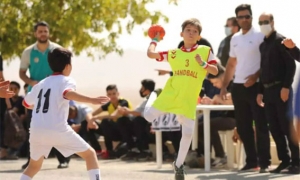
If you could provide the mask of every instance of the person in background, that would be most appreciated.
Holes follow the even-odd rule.
[[[154,91],[155,87],[155,83],[153,80],[149,79],[145,79],[141,81],[141,88],[139,92],[140,96],[146,99],[134,110],[132,110],[124,106],[124,110],[125,114],[133,116],[133,125],[134,133],[136,137],[136,144],[139,151],[137,156],[136,154],[136,159],[139,161],[145,161],[151,158],[152,154],[149,149],[150,137],[150,129],[151,125],[143,116],[143,114],[149,95]]]
[[[296,143],[300,142],[300,78],[299,78],[296,90],[295,97],[295,103],[294,114],[296,117],[296,124],[297,134],[295,133],[293,138],[295,142]],[[300,50],[293,41],[293,40],[289,38],[285,38],[282,42],[289,50],[290,53],[296,61],[300,62]],[[290,101],[289,105],[290,109],[289,113],[293,118],[293,112],[291,107],[293,106],[292,101]],[[293,123],[291,123],[291,128],[294,128]],[[297,135],[298,133],[298,137]]]
[[[227,162],[227,158],[224,151],[218,131],[222,131],[233,130],[235,127],[234,111],[216,111],[216,114],[211,114],[210,129],[211,127],[211,143],[214,149],[216,157],[212,163],[212,166],[216,166],[214,167],[225,165]],[[201,99],[201,104],[207,104],[211,105],[216,104],[221,104],[225,105],[232,104],[231,93],[231,87],[232,83],[231,82],[227,88],[228,92],[227,97],[229,97],[225,100],[222,100],[219,95],[219,91],[215,93],[212,98],[205,96]],[[208,74],[207,78],[214,87],[214,88],[219,89],[222,87],[225,69],[222,65],[218,64],[218,74],[216,75]],[[199,150],[203,156],[204,151],[203,118],[199,123],[199,134],[201,142]]]
[[[110,99],[110,101],[103,105],[93,112],[93,120],[97,120],[101,121],[101,129],[105,140],[106,152],[103,156],[106,159],[113,159],[117,157],[113,150],[113,146],[112,141],[121,141],[127,143],[128,153],[121,157],[122,160],[131,160],[137,156],[138,150],[135,146],[133,139],[133,126],[132,122],[128,116],[124,112],[123,108],[126,107],[130,109],[132,108],[131,103],[127,100],[119,96],[119,92],[117,86],[113,84],[108,85],[106,89],[107,95]],[[97,115],[103,112],[107,112],[109,115]]]
[[[61,46],[49,40],[50,36],[50,27],[47,22],[42,21],[35,24],[33,28],[35,37],[36,37],[37,41],[33,44],[26,48],[23,52],[21,56],[21,60],[20,64],[19,75],[20,79],[24,81],[24,83],[28,84],[28,92],[30,92],[33,86],[39,82],[53,73],[48,63],[48,54],[50,50]],[[27,127],[30,127],[30,123],[31,119],[32,111],[28,109],[27,112]],[[28,165],[30,159],[29,150],[28,148],[28,160],[22,167],[24,170]],[[29,76],[25,73],[29,70]],[[29,140],[26,141],[29,143]],[[29,134],[28,137],[29,139]]]
[[[223,99],[227,99],[227,88],[234,76],[231,92],[233,102],[235,110],[234,110],[237,129],[239,135],[243,143],[246,154],[246,164],[240,171],[258,170],[260,166],[260,173],[266,173],[271,162],[270,147],[270,139],[268,125],[265,115],[264,109],[257,104],[256,100],[259,85],[257,81],[259,77],[261,56],[259,49],[260,44],[263,42],[264,34],[254,29],[252,25],[252,12],[251,5],[243,4],[236,7],[235,12],[238,23],[241,28],[239,32],[233,35],[230,42],[230,56],[226,65],[226,69],[220,94]],[[255,133],[253,129],[253,119],[255,122]]]
[[[6,147],[4,144],[4,117],[6,109],[6,105],[5,98],[9,98],[7,90],[9,86],[9,82],[7,80],[6,82],[4,81],[3,70],[3,60],[1,54],[0,52],[0,54],[0,91],[1,94],[0,99],[0,158],[2,158],[6,156]],[[14,96],[11,93],[10,97]]]
[[[101,148],[98,142],[98,138],[97,138],[96,134],[100,135],[103,133],[99,132],[101,124],[96,121],[93,121],[93,114],[92,116],[93,109],[90,107],[84,104],[73,104],[75,105],[70,105],[69,111],[69,115],[68,120],[72,120],[71,124],[70,124],[74,131],[75,130],[84,140],[88,141],[95,150],[97,154],[101,154]],[[97,133],[93,132],[97,130]]]
[[[259,18],[259,23],[261,31],[265,36],[264,42],[260,45],[261,59],[261,71],[259,80],[260,84],[260,90],[257,96],[257,103],[265,108],[266,116],[269,123],[270,131],[276,144],[278,157],[281,162],[278,167],[270,172],[275,173],[279,173],[288,167],[289,172],[293,174],[300,174],[299,159],[299,145],[292,142],[292,134],[294,134],[295,129],[290,127],[290,123],[292,120],[288,112],[290,107],[288,101],[292,101],[293,95],[292,85],[295,73],[296,67],[295,61],[282,43],[284,37],[275,30],[274,25],[274,16],[269,13],[263,13]],[[288,146],[291,153],[291,156],[289,155]],[[286,139],[289,141],[287,145]]]
[[[240,28],[237,21],[236,17],[230,17],[229,19],[228,17],[225,27],[225,32],[226,36],[221,42],[219,46],[217,56],[220,60],[223,67],[224,66],[225,67],[229,58],[230,45],[230,41],[233,35],[239,31],[240,29]]]

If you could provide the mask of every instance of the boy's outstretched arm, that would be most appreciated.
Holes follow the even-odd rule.
[[[72,90],[68,91],[67,90],[64,94],[64,98],[69,99],[67,100],[72,100],[85,103],[98,104],[102,104],[106,103],[110,100],[109,98],[105,96],[101,96],[96,98],[92,98],[78,93]]]

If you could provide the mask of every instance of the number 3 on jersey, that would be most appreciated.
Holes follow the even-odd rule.
[[[49,99],[51,91],[51,89],[48,89],[44,95],[43,97],[45,97],[45,100],[43,105],[43,109],[42,111],[43,113],[47,113],[49,108]],[[41,106],[42,97],[43,93],[43,89],[41,89],[38,95],[38,103],[36,109],[36,113],[39,113]]]
[[[185,66],[186,67],[190,66],[189,65],[189,59],[184,60],[186,61]]]

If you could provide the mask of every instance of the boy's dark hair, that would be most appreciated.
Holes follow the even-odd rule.
[[[11,81],[10,84],[13,85],[17,86],[18,89],[22,88],[21,87],[19,83],[15,81]]]
[[[34,31],[38,31],[37,30],[39,26],[44,26],[48,28],[49,30],[50,28],[50,27],[47,22],[43,21],[41,21],[37,23],[34,25]]]
[[[145,79],[141,81],[142,86],[147,90],[152,91],[150,92],[154,91],[155,87],[155,82],[153,80],[149,79]]]
[[[217,65],[218,73],[217,75],[208,74],[207,78],[209,79],[213,79],[218,78],[225,73],[225,69],[222,65],[218,63]]]
[[[48,55],[48,62],[50,67],[53,72],[61,73],[65,69],[66,65],[71,64],[71,61],[72,53],[68,50],[64,48],[55,48],[49,52]]]
[[[26,84],[24,84],[23,88],[25,89],[26,88],[30,85]]]
[[[239,11],[249,10],[247,11],[249,11],[251,16],[252,16],[252,14],[251,5],[247,4],[242,4],[238,6],[237,6],[235,10],[236,17],[237,16]]]
[[[200,35],[202,31],[202,27],[201,24],[199,20],[195,18],[190,18],[192,19],[188,19],[184,21],[181,27],[182,27],[182,32],[183,32],[187,25],[191,25],[196,26],[199,32]]]
[[[113,90],[119,91],[118,90],[118,89],[116,85],[114,84],[110,84],[112,85],[108,85],[106,88],[106,91]]]

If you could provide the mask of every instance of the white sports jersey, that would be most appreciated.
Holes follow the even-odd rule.
[[[53,75],[48,77],[41,81],[32,88],[32,91],[27,94],[24,99],[24,105],[30,107],[28,106],[34,105],[32,112],[32,117],[31,121],[30,130],[39,129],[39,130],[44,129],[52,130],[62,132],[70,129],[67,123],[69,112],[69,100],[65,99],[64,96],[67,92],[71,90],[75,91],[76,87],[75,81],[71,78],[66,76],[60,75]]]

